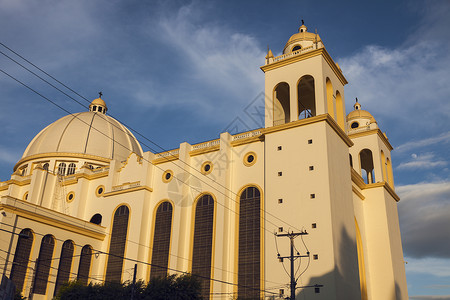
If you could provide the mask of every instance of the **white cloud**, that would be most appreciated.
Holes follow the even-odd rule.
[[[411,155],[412,159],[411,161],[403,162],[398,165],[397,169],[431,169],[437,167],[445,167],[448,163],[447,161],[441,160],[436,159],[435,155],[432,153],[424,153],[426,154],[419,155],[415,154]]]
[[[450,258],[450,181],[442,181],[440,182],[419,183],[409,185],[399,186],[395,189],[401,199],[398,206],[400,223],[404,248],[404,252],[410,257],[433,257]]]
[[[404,260],[408,263],[405,266],[406,271],[410,273],[438,276],[441,277],[450,277],[450,269],[447,267],[450,263],[450,259],[436,258],[414,258],[406,256]]]
[[[441,143],[446,144],[450,143],[450,131],[446,131],[448,132],[441,133],[440,135],[422,139],[420,140],[416,140],[408,142],[396,147],[396,151],[400,152],[409,151],[419,148],[426,147]]]

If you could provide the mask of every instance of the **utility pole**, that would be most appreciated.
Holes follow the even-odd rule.
[[[134,268],[133,283],[132,287],[131,300],[134,300],[135,292],[136,279],[137,271],[137,264],[135,264]]]
[[[276,238],[277,237],[288,237],[290,240],[290,256],[281,257],[279,253],[277,255],[281,262],[284,258],[286,258],[290,260],[290,286],[291,294],[289,299],[291,300],[295,300],[296,282],[294,268],[294,261],[298,258],[305,257],[309,257],[309,252],[307,252],[307,255],[301,255],[297,251],[297,255],[294,255],[294,239],[298,236],[302,235],[306,235],[309,234],[305,231],[300,232],[296,233],[292,231],[284,234],[279,234],[275,233]]]

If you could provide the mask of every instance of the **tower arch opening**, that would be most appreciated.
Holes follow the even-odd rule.
[[[343,100],[341,95],[339,91],[336,91],[336,120],[341,129],[345,130],[345,110]]]
[[[367,184],[370,184],[375,182],[374,172],[374,168],[372,151],[368,149],[362,149],[360,153],[361,174]]]
[[[327,76],[326,81],[326,90],[327,102],[328,114],[335,119],[334,108],[334,102],[333,100],[334,96],[334,92],[332,84],[330,79]]]
[[[298,96],[298,113],[299,119],[303,119],[311,117],[316,115],[315,89],[314,78],[310,75],[306,75],[301,77],[299,81],[297,86]]]
[[[280,82],[274,89],[273,100],[274,98],[273,109],[273,124],[274,126],[290,122],[290,89],[289,85],[285,82]]]

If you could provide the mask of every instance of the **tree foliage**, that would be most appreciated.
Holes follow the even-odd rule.
[[[157,300],[177,299],[184,300],[190,300],[201,299],[201,286],[198,279],[189,275],[169,275],[166,277],[154,278],[147,285],[143,281],[139,281],[134,285],[130,282],[121,283],[111,282],[113,283],[95,284],[91,283],[86,286],[79,282],[75,281],[69,282],[61,288],[56,298],[62,300],[88,299],[93,300],[112,300],[130,299],[133,293],[133,299],[140,300],[152,299]]]

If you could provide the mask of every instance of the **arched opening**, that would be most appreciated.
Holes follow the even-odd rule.
[[[72,240],[67,240],[63,243],[62,247],[57,276],[55,286],[54,295],[56,295],[63,284],[69,281],[70,276],[73,257],[74,248],[74,244]]]
[[[290,122],[290,89],[288,84],[284,82],[278,84],[274,90],[274,94],[273,99],[274,99],[273,112],[273,124],[274,126]]]
[[[200,275],[199,276],[201,283],[202,290],[201,292],[204,299],[210,299],[210,281],[211,275],[212,253],[212,248],[214,213],[214,200],[212,196],[208,194],[204,194],[199,198],[195,207],[195,218],[192,259],[192,274]]]
[[[153,242],[152,248],[152,252],[151,269],[150,278],[163,277],[167,276],[167,270],[169,258],[170,243],[172,223],[172,210],[173,212],[172,204],[168,201],[163,201],[158,207],[156,211],[155,220]]]
[[[374,167],[373,160],[372,151],[368,149],[363,149],[360,153],[361,173],[362,176],[367,184],[370,184],[375,182],[374,173]]]
[[[358,260],[359,272],[360,284],[361,296],[361,300],[368,300],[367,289],[365,270],[365,266],[364,255],[362,240],[360,230],[357,222],[355,217],[356,236],[357,246]]]
[[[93,215],[90,220],[90,224],[91,223],[98,225],[101,225],[102,219],[102,215],[98,213],[94,215]]]
[[[329,78],[326,78],[326,87],[327,103],[328,113],[331,117],[335,119],[334,108],[334,93],[332,84]]]
[[[352,156],[350,153],[349,156],[350,165],[353,169],[353,163]]]
[[[75,173],[76,166],[75,163],[70,163],[68,166],[67,175],[71,175]]]
[[[86,245],[82,248],[81,252],[78,271],[77,277],[77,281],[78,281],[84,285],[87,285],[89,277],[92,255],[92,248],[90,245]]]
[[[106,271],[105,280],[110,282],[113,281],[120,282],[122,277],[123,261],[124,256],[128,230],[129,210],[127,206],[123,205],[115,211],[113,222],[110,240],[109,251],[110,255],[108,257],[107,269]]]
[[[387,166],[388,182],[391,188],[394,188],[394,184],[393,175],[392,165],[390,160],[388,157],[386,160]]]
[[[22,230],[19,235],[15,250],[13,263],[10,277],[16,288],[16,290],[22,291],[28,267],[31,250],[33,244],[34,238],[32,230],[27,228]]]
[[[338,125],[344,130],[345,128],[345,110],[342,97],[339,91],[336,91],[336,116]]]
[[[238,298],[247,299],[260,299],[261,257],[261,239],[260,235],[261,223],[261,195],[259,190],[255,187],[248,187],[241,193],[239,203],[239,218],[238,271]]]
[[[294,52],[300,50],[301,50],[301,46],[300,45],[296,45],[292,48],[292,52]]]
[[[382,149],[381,151],[381,162],[382,170],[383,180],[386,182],[388,182],[387,165],[386,158],[384,153]]]
[[[316,115],[315,93],[315,89],[314,78],[309,75],[304,75],[300,80],[297,87],[298,91],[298,113],[299,119],[309,118]]]
[[[35,279],[33,287],[33,293],[38,294],[45,295],[46,293],[48,281],[49,273],[51,266],[53,254],[55,243],[54,237],[51,235],[47,235],[42,238],[38,259],[36,262],[36,268],[34,273]]]
[[[44,163],[43,168],[44,170],[48,171],[49,167],[49,163]]]
[[[59,164],[58,167],[58,175],[64,176],[66,171],[66,164],[63,162]]]

